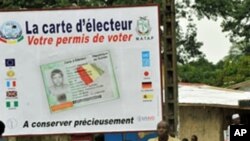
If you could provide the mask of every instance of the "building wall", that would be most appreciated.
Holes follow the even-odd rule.
[[[192,135],[194,134],[198,136],[198,140],[201,141],[223,141],[223,128],[224,120],[223,122],[224,117],[223,112],[224,114],[223,109],[217,108],[205,107],[199,106],[195,107],[185,106],[180,106],[180,108],[179,115],[180,113],[179,122],[180,125],[179,130],[179,137],[180,139],[187,138],[190,140]]]

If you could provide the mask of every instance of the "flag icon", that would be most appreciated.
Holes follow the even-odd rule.
[[[6,101],[6,107],[9,108],[17,108],[19,105],[18,101]]]
[[[152,82],[142,82],[142,88],[144,89],[148,89],[152,88]]]
[[[148,71],[144,71],[144,76],[149,76],[149,72]]]
[[[144,94],[143,96],[143,100],[153,100],[153,94]]]
[[[17,91],[7,91],[6,93],[6,97],[11,98],[17,97]]]
[[[8,70],[10,71],[6,71],[8,72],[6,73],[8,77],[14,77],[15,76],[15,72],[12,70]]]
[[[142,51],[141,55],[142,59],[142,66],[145,67],[149,67],[150,65],[150,52],[148,51]]]
[[[93,82],[104,73],[104,71],[94,64],[87,64],[77,67],[77,72],[79,75],[82,81],[87,85],[91,84]]]
[[[14,67],[15,65],[15,59],[11,58],[9,59],[5,59],[5,66],[8,67]]]
[[[12,88],[16,87],[16,80],[7,80],[6,83],[6,87],[8,88]]]

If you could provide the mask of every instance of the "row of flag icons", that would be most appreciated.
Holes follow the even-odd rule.
[[[141,86],[142,90],[152,90],[152,83],[153,82],[149,81],[151,77],[150,74],[150,72],[146,70],[143,73],[143,83],[142,81]],[[151,59],[150,54],[151,54],[150,51],[142,51],[141,54],[142,67],[145,68],[147,68],[151,66],[150,59],[151,61],[150,57]],[[143,93],[142,97],[143,99],[143,101],[152,101],[153,99],[153,95],[154,94],[150,93],[146,92],[148,93]],[[146,80],[144,79],[147,78]]]
[[[12,89],[7,91],[6,92],[6,107],[10,109],[17,108],[19,104],[18,103],[17,91]]]
[[[7,72],[6,73],[7,76],[6,81],[6,89],[7,87],[6,96],[6,108],[11,109],[15,109],[19,106],[19,102],[18,100],[16,88],[17,84],[17,82],[15,78],[15,71],[13,69],[16,65],[15,59],[13,58],[8,58],[10,59],[5,59],[5,65],[8,69],[9,68]]]
[[[149,82],[142,82],[141,86],[143,90],[151,90],[152,88],[152,82],[148,81]],[[144,93],[142,98],[144,99],[142,100],[148,101],[152,101],[153,99],[153,94],[151,93]]]
[[[144,79],[142,83],[141,81],[141,86],[142,90],[152,90],[152,86],[153,88],[152,83],[152,82],[147,80],[146,82]],[[142,95],[143,100],[146,101],[152,101],[154,96],[153,95],[152,93],[147,93],[149,92],[145,93]],[[150,74],[149,71],[144,71],[143,75],[145,79],[146,78],[150,78]]]

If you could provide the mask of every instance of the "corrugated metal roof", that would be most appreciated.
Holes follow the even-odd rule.
[[[209,85],[197,84],[183,83],[179,83],[178,94],[179,92],[179,102],[180,106],[188,106],[193,105],[193,106],[197,105],[202,106],[202,105],[206,106],[221,107],[240,108],[238,102],[239,100],[243,100],[250,99],[250,92],[246,92],[235,90],[228,89],[210,86]],[[247,110],[248,108],[243,107]]]

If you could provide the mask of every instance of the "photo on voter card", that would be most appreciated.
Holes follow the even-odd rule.
[[[111,58],[109,51],[103,51],[89,54],[78,57],[53,62],[46,64],[41,65],[41,70],[43,78],[44,84],[49,106],[51,112],[55,112],[82,106],[86,105],[95,104],[106,101],[117,99],[119,98],[119,91],[117,86],[116,79]]]
[[[48,99],[48,103],[52,112],[58,111],[72,107],[73,107],[72,98],[70,91],[70,88],[69,83],[67,80],[67,75],[63,66],[59,64],[49,65],[47,67],[43,67],[43,75],[47,99]]]

